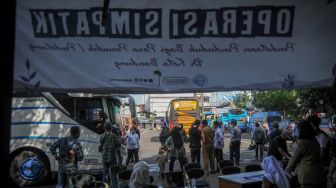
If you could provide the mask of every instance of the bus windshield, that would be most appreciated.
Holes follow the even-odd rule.
[[[178,123],[182,123],[183,127],[187,134],[188,134],[189,130],[196,119],[200,119],[200,108],[197,100],[195,99],[175,99],[170,102],[170,103],[167,110],[166,117],[170,129],[177,125]]]
[[[242,109],[230,109],[229,112],[231,115],[239,115],[244,114],[244,110]]]
[[[197,108],[197,101],[191,100],[193,101],[189,101],[186,100],[182,101],[175,101],[173,104],[174,110],[179,111],[189,111],[196,110]]]

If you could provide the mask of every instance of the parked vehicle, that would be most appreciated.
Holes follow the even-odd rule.
[[[49,150],[50,145],[58,139],[69,135],[71,126],[76,125],[80,127],[81,134],[79,140],[83,148],[84,154],[84,160],[79,163],[79,173],[96,173],[102,171],[102,159],[101,154],[98,150],[100,135],[104,132],[103,123],[109,121],[122,131],[123,127],[120,111],[121,105],[120,97],[116,95],[107,95],[75,93],[60,94],[43,93],[35,96],[19,95],[14,96],[12,103],[12,116],[11,129],[10,152],[10,177],[13,182],[19,186],[36,185],[48,181],[51,176],[56,174],[58,167],[58,163],[52,155]],[[135,105],[130,107],[135,109]]]
[[[268,127],[271,131],[273,128],[273,124],[274,122],[278,122],[278,124],[281,120],[280,112],[276,111],[270,111],[266,112],[256,112],[251,116],[249,124],[250,126],[254,124],[256,122],[260,122],[264,123],[267,122]]]
[[[189,130],[196,119],[200,120],[200,108],[197,99],[172,99],[170,103],[167,110],[166,116],[167,122],[168,120],[169,129],[172,129],[173,127],[178,125],[178,123],[182,123],[187,136],[189,136]]]
[[[235,119],[237,122],[237,124],[240,128],[242,132],[247,132],[248,128],[247,117],[246,110],[241,108],[237,108],[233,109],[229,109],[228,112],[228,118],[229,122],[233,119]]]

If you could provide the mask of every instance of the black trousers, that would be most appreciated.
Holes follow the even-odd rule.
[[[240,157],[240,146],[241,142],[239,141],[234,141],[230,143],[230,160],[236,162],[234,163],[238,166],[239,165]]]
[[[259,154],[258,149],[260,152],[260,159],[264,158],[263,157],[263,144],[256,144],[255,154],[255,158],[258,158],[258,152]]]
[[[169,168],[169,172],[173,172],[174,165],[176,158],[175,157],[171,157],[170,159]],[[184,163],[183,157],[180,157],[178,158],[181,170],[182,171],[183,171],[183,167]]]
[[[193,163],[195,163],[196,160],[199,165],[200,163],[200,151],[202,150],[198,149],[193,149],[189,150],[191,151],[191,158]]]
[[[221,169],[218,169],[218,165],[219,161],[223,160],[223,150],[221,149],[215,148],[215,155],[217,166],[217,170],[219,170]]]
[[[139,149],[130,149],[126,150],[128,151],[128,157],[127,155],[126,165],[128,165],[131,158],[134,156],[135,160],[135,162],[138,162],[139,161],[138,150]]]

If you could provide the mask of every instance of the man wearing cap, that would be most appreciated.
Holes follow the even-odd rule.
[[[283,160],[283,158],[288,159],[289,159],[291,155],[288,151],[287,144],[286,145],[286,140],[290,139],[290,134],[287,130],[283,130],[280,136],[276,136],[270,143],[269,149],[268,156],[273,156],[278,160]]]
[[[231,122],[232,127],[231,132],[231,138],[229,147],[230,151],[230,160],[235,162],[236,165],[239,166],[240,157],[240,153],[241,135],[241,131],[239,127],[237,124],[236,120],[232,119]]]

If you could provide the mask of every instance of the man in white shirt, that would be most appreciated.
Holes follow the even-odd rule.
[[[329,166],[330,160],[330,147],[329,138],[327,134],[322,130],[321,130],[319,126],[321,122],[321,120],[318,116],[314,115],[307,117],[308,122],[309,120],[316,132],[316,139],[319,143],[321,150],[320,152],[321,154],[322,165],[326,167],[327,166]]]

